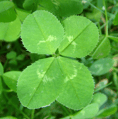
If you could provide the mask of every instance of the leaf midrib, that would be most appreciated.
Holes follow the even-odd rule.
[[[47,38],[46,37],[43,31],[42,30],[41,26],[39,25],[36,18],[35,19],[35,14],[32,14],[32,17],[33,15],[35,22],[36,20],[36,25],[37,23],[38,27],[40,30],[45,40],[45,42]],[[49,50],[52,54],[52,51],[48,43],[46,42],[46,43],[47,45],[50,50]]]
[[[75,41],[77,37],[79,37],[86,28],[90,26],[91,22],[78,34],[71,42],[70,41],[68,45],[67,43],[67,45],[61,52],[60,50],[61,53],[64,52],[65,48],[66,50],[68,46],[72,44],[71,43]]]
[[[71,80],[67,75],[64,76],[68,77],[69,81],[71,82],[72,86],[76,95],[76,97],[78,98],[79,101],[81,100],[79,98],[77,94],[76,89],[72,81]],[[61,71],[63,72],[63,69],[60,67]],[[58,60],[59,67],[60,66],[60,64]],[[65,70],[65,71],[67,71]],[[64,74],[64,73],[63,73]],[[66,74],[66,73],[65,74]]]
[[[28,107],[32,99],[39,87],[42,82],[45,75],[47,73],[51,66],[54,60],[54,57],[48,68],[44,74],[44,75],[41,79],[41,80],[38,85],[36,89],[32,95],[32,96],[29,101],[27,105],[27,107]]]
[[[8,5],[8,8],[0,11],[0,13],[4,12],[15,7],[14,6],[13,3],[12,5],[10,1],[8,1],[6,2],[10,2],[11,5],[10,8]],[[5,1],[1,1],[1,2],[5,2]],[[4,4],[2,5],[4,6]],[[4,8],[5,8],[6,7],[4,7]]]

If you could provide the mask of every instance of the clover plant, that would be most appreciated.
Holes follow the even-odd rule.
[[[31,53],[44,54],[50,54],[51,57],[39,60],[35,62],[26,68],[21,74],[18,80],[17,91],[18,97],[23,106],[32,109],[48,106],[49,105],[56,100],[67,107],[77,110],[82,108],[89,104],[92,98],[94,89],[94,81],[88,68],[81,63],[71,58],[79,58],[84,57],[91,53],[97,44],[99,36],[98,29],[95,24],[86,18],[82,16],[75,16],[75,15],[68,17],[61,22],[51,13],[47,11],[43,10],[38,10],[27,16],[23,23],[21,31],[21,36],[24,47]]]
[[[0,0],[0,119],[24,119],[22,118],[31,119],[35,119],[39,118],[42,119],[46,118],[50,119],[54,118],[69,119],[107,118],[118,118],[117,108],[118,100],[117,96],[118,92],[118,36],[117,31],[118,19],[117,0],[95,0],[97,1],[91,0]],[[34,110],[38,108],[41,109]]]

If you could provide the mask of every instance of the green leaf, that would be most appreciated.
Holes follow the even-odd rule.
[[[94,59],[99,59],[107,56],[109,53],[111,49],[110,42],[108,38],[104,36],[100,36],[100,38],[99,42],[96,47],[93,51],[92,54],[91,54]]]
[[[118,91],[118,76],[116,72],[113,72],[113,80],[115,85]]]
[[[25,54],[21,54],[19,55],[18,55],[16,59],[21,61],[22,60],[25,58]]]
[[[46,54],[50,54],[54,53],[59,46],[61,42],[63,39],[64,34],[64,30],[61,24],[56,18],[55,16],[48,12],[43,10],[41,10],[34,12],[35,13],[29,15],[24,21],[22,28],[21,34],[22,40],[24,45],[27,49],[28,50],[33,53]]]
[[[113,21],[114,26],[115,25],[118,25],[118,13],[117,13]]]
[[[0,95],[1,95],[3,88],[2,84],[2,80],[0,76]]]
[[[93,98],[92,103],[97,103],[99,107],[103,105],[107,100],[107,96],[105,94],[101,93],[97,93],[93,95]]]
[[[19,17],[19,18],[21,21],[22,23],[24,21],[26,17],[31,13],[27,11],[22,9],[17,8],[15,9],[17,13],[17,14]]]
[[[112,68],[113,64],[113,61],[114,63],[113,59],[109,58],[103,58],[105,59],[101,59],[96,61],[91,65],[89,69],[93,75],[98,75],[96,76],[102,75],[108,72],[110,72],[108,71]]]
[[[0,119],[18,119],[16,117],[8,116],[4,117],[0,117]]]
[[[85,13],[86,17],[89,19],[96,20],[98,23],[100,21],[101,15],[102,14],[101,11],[96,10],[98,9],[93,9],[92,12],[89,12]]]
[[[23,4],[24,0],[12,0],[14,3],[18,8],[22,8],[23,10]]]
[[[97,104],[95,103],[93,103],[88,105],[80,111],[73,115],[71,115],[60,119],[87,119],[95,117],[99,110],[99,108]]]
[[[39,1],[40,7],[37,9],[44,10],[48,11],[54,14],[55,16],[56,14],[57,9],[55,4],[54,4],[52,0],[47,0],[49,1],[45,0],[41,0]]]
[[[61,69],[63,73],[66,78],[65,79],[64,87],[63,90],[57,99],[57,101],[66,106],[69,108],[77,110],[82,108],[86,106],[88,104],[89,104],[92,98],[94,89],[94,82],[92,77],[89,71],[83,64],[71,59],[60,57],[59,59],[58,57],[59,64]]]
[[[47,0],[49,1],[45,0],[41,0],[39,1],[40,5],[40,8],[38,9],[42,9],[47,10],[55,15],[59,17],[67,17],[72,15],[79,14],[83,11],[83,6],[81,0],[68,0],[70,1],[66,0]]]
[[[37,8],[39,0],[24,0],[23,7],[27,10],[32,10]]]
[[[105,109],[100,110],[100,111],[97,117],[99,118],[103,118],[111,115],[115,113],[116,113],[117,109],[117,105],[113,105]]]
[[[102,9],[103,5],[103,1],[101,0],[97,0],[97,7],[101,9]]]
[[[16,54],[17,55],[15,51],[10,51],[12,52],[7,53],[6,57],[8,58],[6,59],[11,59],[16,58]]]
[[[15,7],[13,3],[14,2],[8,1],[1,1],[0,4],[0,22],[7,22],[14,21],[16,18],[16,14],[14,8]]]
[[[20,18],[16,18],[16,20],[12,22],[6,23],[0,23],[0,40],[4,40],[8,42],[14,41],[17,40],[20,35],[21,27],[21,23],[19,19]]]
[[[72,16],[68,18],[63,21],[63,23],[65,30],[65,38],[62,42],[59,48],[60,54],[63,55],[71,57],[83,57],[89,54],[94,48],[97,44],[99,35],[98,31],[98,27],[97,29],[96,25],[86,18],[81,16]]]
[[[27,67],[22,73],[18,81],[17,91],[18,97],[22,104],[23,105],[30,109],[38,108],[50,105],[57,97],[62,90],[64,81],[64,78],[60,68],[59,67],[58,63],[57,58],[51,57],[53,58],[48,58],[39,60],[34,63],[30,66]]]
[[[8,62],[10,63],[8,64],[17,65],[17,60],[15,59],[12,59]]]
[[[113,96],[114,98],[117,97],[117,93],[113,90],[109,88],[106,88],[103,90],[104,92],[107,96],[112,98]]]
[[[79,14],[83,11],[83,6],[81,0],[68,0],[70,1],[66,0],[58,0],[54,1],[54,4],[58,5],[57,6],[57,14],[61,17],[67,17],[72,15]]]
[[[3,75],[4,71],[3,67],[0,61],[0,76]]]
[[[72,117],[72,119],[86,119],[95,117],[99,110],[99,108],[97,104],[95,103],[90,104],[88,105],[79,112]]]
[[[20,71],[10,71],[3,74],[3,79],[7,86],[11,89],[16,92],[17,90],[17,81],[21,73]]]

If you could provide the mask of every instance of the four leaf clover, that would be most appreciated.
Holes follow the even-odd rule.
[[[27,18],[24,21],[21,31],[21,35],[22,41],[25,47],[28,51],[32,53],[43,54],[51,54],[56,56],[43,59],[40,59],[29,66],[22,72],[19,78],[17,86],[17,91],[18,97],[22,104],[28,108],[33,109],[42,107],[47,106],[54,102],[56,100],[69,108],[77,110],[82,108],[89,104],[92,98],[93,93],[94,89],[94,82],[90,72],[87,67],[77,61],[72,58],[78,58],[84,57],[89,54],[90,54],[97,44],[99,36],[98,29],[95,24],[86,18],[81,16],[71,16],[67,18],[60,22],[53,14],[47,11],[43,10],[39,10],[27,16]],[[60,51],[56,54],[55,54],[57,50]],[[73,57],[69,59],[68,57]]]

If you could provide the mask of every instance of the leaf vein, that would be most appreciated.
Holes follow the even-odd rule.
[[[74,42],[77,37],[79,37],[86,28],[89,27],[92,22],[90,22],[78,35],[70,42],[69,42],[65,48],[60,52],[62,52],[66,49],[67,49],[68,46],[72,44],[72,42]]]

